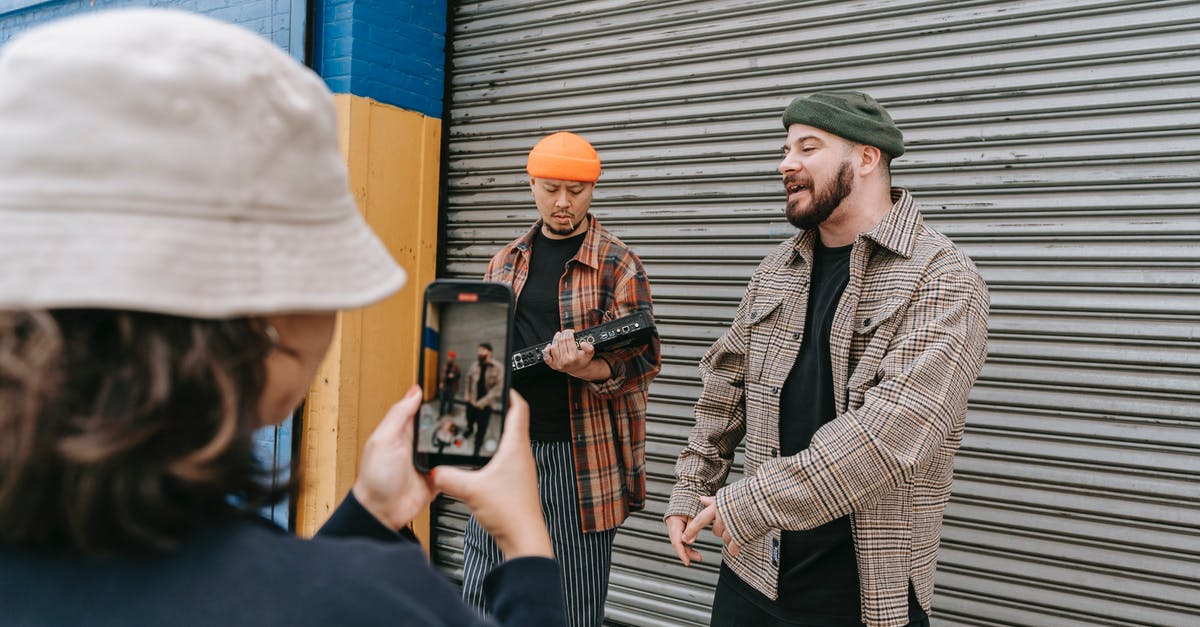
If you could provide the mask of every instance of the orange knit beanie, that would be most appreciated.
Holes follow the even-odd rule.
[[[578,135],[568,132],[558,132],[541,139],[529,153],[526,170],[530,176],[540,178],[587,182],[596,182],[600,176],[601,168],[600,160],[595,150],[589,142]]]

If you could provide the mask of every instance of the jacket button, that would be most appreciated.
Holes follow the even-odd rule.
[[[800,339],[802,334],[799,332],[795,332],[792,337],[797,340]]]
[[[771,391],[772,394],[776,394],[779,392],[779,388],[777,387],[772,387],[770,391]]]
[[[863,325],[865,327],[870,325],[872,319],[870,318],[865,318],[862,323],[862,327]]]

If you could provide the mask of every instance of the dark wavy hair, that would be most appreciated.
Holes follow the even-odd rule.
[[[271,487],[268,470],[253,458],[252,434],[259,426],[258,405],[266,380],[264,360],[273,347],[262,323],[254,319],[205,320],[130,311],[66,309],[43,311],[0,311],[0,544],[29,549],[94,554],[172,549],[193,530],[218,520],[232,518],[282,498],[289,486]]]

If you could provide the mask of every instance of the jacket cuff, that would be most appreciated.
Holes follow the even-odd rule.
[[[663,519],[665,520],[668,516],[678,515],[693,518],[700,512],[701,508],[699,498],[699,494],[694,492],[687,488],[681,487],[677,487],[671,494]]]
[[[767,513],[763,508],[763,501],[756,495],[757,478],[745,478],[735,483],[721,488],[716,494],[718,511],[727,529],[738,544],[745,546],[768,533],[773,528],[767,518]]]
[[[621,391],[626,381],[626,366],[623,360],[614,359],[609,356],[601,354],[597,354],[595,358],[604,360],[608,365],[610,369],[610,377],[602,381],[588,381],[587,383],[594,393],[600,396],[609,397],[615,395]]]

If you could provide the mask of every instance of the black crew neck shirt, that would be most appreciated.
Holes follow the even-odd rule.
[[[515,332],[514,347],[519,350],[551,340],[561,328],[559,309],[559,283],[566,271],[568,262],[577,255],[587,232],[565,239],[552,239],[545,236],[539,228],[533,240],[527,279],[517,300],[514,322]],[[545,368],[535,375],[516,381],[513,386],[530,404],[530,438],[537,441],[570,441],[571,437],[568,386],[569,376],[564,373]]]
[[[829,349],[830,332],[837,307],[849,277],[849,262],[852,245],[829,249],[818,242],[815,247],[811,280],[802,344],[795,363],[783,387],[780,408],[780,456],[796,455],[807,448],[814,433],[823,425],[836,417]],[[860,625],[859,582],[849,517],[845,516],[808,531],[783,531],[781,541],[778,602],[781,607],[824,619],[830,625]]]
[[[479,361],[479,376],[476,383],[475,398],[477,399],[483,399],[487,394],[488,389],[486,384],[487,374],[487,370],[489,365],[487,361]]]
[[[836,417],[829,344],[832,325],[840,299],[848,282],[851,245],[828,249],[817,240],[815,249],[803,343],[782,390],[780,410],[780,455],[791,456],[805,450],[818,429]],[[849,515],[810,530],[781,532],[778,606],[802,616],[821,627],[857,627],[862,625],[858,569]],[[909,622],[921,621],[926,617],[909,586]]]

